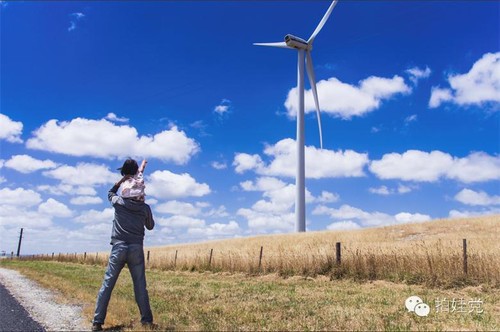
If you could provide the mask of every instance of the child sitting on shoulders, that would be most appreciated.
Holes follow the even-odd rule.
[[[122,176],[131,176],[121,184],[121,190],[122,188],[121,195],[124,198],[133,198],[140,201],[145,201],[145,192],[144,175],[143,175],[147,162],[146,158],[143,160],[140,167],[134,159],[128,158],[124,163],[122,167],[118,169],[121,173]]]

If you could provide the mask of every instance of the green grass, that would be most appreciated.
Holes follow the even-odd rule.
[[[397,331],[418,330],[499,330],[500,305],[498,289],[487,285],[472,287],[446,289],[394,283],[386,281],[358,282],[351,280],[334,280],[324,277],[311,278],[299,277],[283,278],[276,275],[250,276],[245,274],[182,272],[147,270],[149,292],[155,320],[161,329],[192,330],[379,330]],[[84,304],[84,315],[90,324],[97,292],[102,280],[105,268],[98,266],[41,261],[19,261],[1,260],[0,266],[17,270],[44,286],[57,291],[65,301]],[[124,269],[113,294],[105,327],[120,326],[133,330],[140,329],[138,309],[134,301],[132,285],[128,271]],[[484,302],[482,314],[435,313],[435,299],[463,298],[467,300],[479,298]],[[431,306],[431,314],[427,317],[420,317],[406,311],[404,300],[411,295],[418,295]]]

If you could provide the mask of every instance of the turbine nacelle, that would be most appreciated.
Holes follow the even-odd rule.
[[[287,46],[296,49],[307,50],[311,50],[313,46],[303,39],[290,34],[287,34],[284,39]]]

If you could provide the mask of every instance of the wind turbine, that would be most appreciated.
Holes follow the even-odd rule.
[[[293,49],[298,50],[298,64],[297,68],[298,76],[297,75],[298,101],[299,109],[297,115],[297,128],[296,137],[297,160],[296,183],[296,197],[295,210],[296,222],[295,226],[297,232],[305,232],[305,139],[304,116],[304,61],[306,65],[307,72],[311,87],[316,108],[319,129],[320,143],[321,148],[323,147],[322,140],[322,133],[320,113],[319,102],[317,93],[315,76],[311,57],[312,45],[316,37],[323,27],[330,15],[338,0],[334,0],[331,4],[316,28],[307,41],[303,39],[290,34],[285,35],[284,42],[264,43],[254,43],[254,45]]]

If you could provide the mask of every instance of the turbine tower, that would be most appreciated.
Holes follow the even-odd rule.
[[[316,37],[323,27],[330,15],[338,0],[334,0],[331,4],[316,28],[307,41],[287,33],[284,42],[264,43],[254,43],[254,45],[294,49],[298,51],[297,81],[298,97],[298,104],[296,140],[297,158],[296,185],[296,194],[295,213],[296,221],[295,226],[297,232],[305,232],[306,229],[305,224],[305,139],[304,116],[304,61],[306,65],[306,68],[312,91],[316,108],[318,123],[321,149],[323,147],[322,140],[322,133],[320,113],[319,102],[317,93],[315,76],[311,57],[312,45]]]

